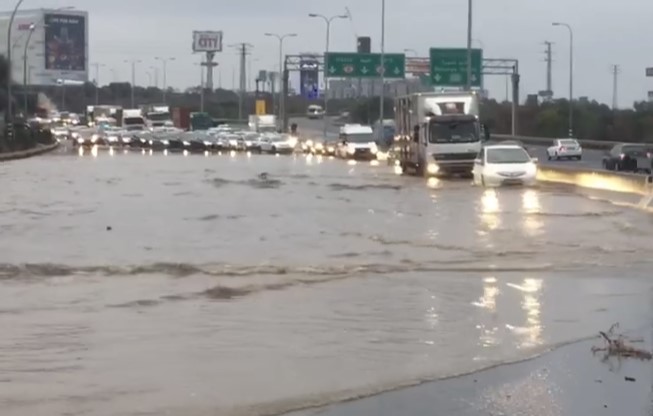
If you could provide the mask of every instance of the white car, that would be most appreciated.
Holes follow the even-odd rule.
[[[260,148],[262,153],[279,154],[277,153],[289,154],[293,152],[295,148],[296,142],[292,136],[287,135],[270,134],[261,137],[259,141]]]
[[[547,149],[547,155],[549,160],[573,159],[580,160],[582,159],[582,148],[580,144],[577,140],[572,138],[566,139],[555,139],[553,145]]]
[[[531,158],[527,151],[521,146],[512,144],[497,144],[483,147],[478,157],[474,162],[473,175],[475,185],[488,186],[493,187],[507,185],[522,185],[531,186],[536,183],[537,170],[537,159]]]

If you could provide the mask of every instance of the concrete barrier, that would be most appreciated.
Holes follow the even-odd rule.
[[[34,148],[22,151],[10,152],[4,153],[0,153],[0,162],[26,158],[38,155],[49,152],[57,148],[61,144],[58,142],[48,145],[38,145]]]
[[[619,172],[601,171],[594,170],[590,168],[583,168],[575,166],[539,165],[538,172],[537,180],[545,182],[563,183],[576,186],[586,188],[642,195],[650,195],[653,191],[653,177],[646,175]]]
[[[537,137],[523,136],[517,135],[517,136],[498,134],[492,134],[491,136],[493,140],[517,140],[522,142],[525,144],[530,144],[547,147],[552,145],[555,138]],[[614,145],[625,142],[585,140],[577,140],[583,148],[597,150],[610,150]]]

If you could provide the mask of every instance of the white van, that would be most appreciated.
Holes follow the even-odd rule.
[[[369,126],[358,124],[346,124],[340,128],[339,140],[335,150],[336,157],[347,159],[362,159],[367,160],[376,159],[378,150],[374,135],[373,129]]]

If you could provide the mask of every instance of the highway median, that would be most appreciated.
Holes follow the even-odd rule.
[[[40,155],[51,151],[59,147],[60,143],[56,142],[54,143],[45,145],[39,144],[35,147],[30,149],[19,151],[0,153],[0,162],[28,158],[34,156]]]
[[[640,195],[650,195],[653,190],[652,176],[648,175],[620,172],[604,171],[576,166],[540,165],[537,178],[540,181],[545,182],[560,183],[572,185],[585,188],[635,194]]]

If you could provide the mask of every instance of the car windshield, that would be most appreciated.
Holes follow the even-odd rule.
[[[499,148],[493,149],[490,148],[486,149],[487,155],[487,163],[494,164],[524,163],[526,163],[531,160],[529,155],[524,149],[520,148]]]
[[[369,132],[371,133],[352,133],[346,134],[346,136],[347,142],[356,143],[367,143],[374,142],[374,137],[373,133]]]
[[[575,140],[560,140],[560,144],[563,146],[578,146],[578,142]]]
[[[478,127],[476,123],[471,121],[465,122],[459,122],[455,121],[451,122],[436,122],[431,122],[429,143],[465,143],[476,142],[480,140],[480,136]]]
[[[166,112],[155,112],[153,113],[149,113],[147,114],[147,118],[152,121],[166,121],[171,119],[170,113]]]
[[[640,145],[628,145],[622,147],[622,153],[629,155],[637,156],[638,155],[642,155],[651,151],[646,146]]]

